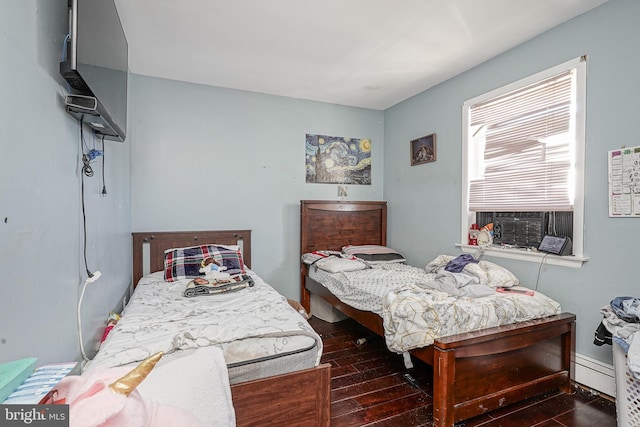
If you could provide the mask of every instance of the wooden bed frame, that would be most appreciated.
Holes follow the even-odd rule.
[[[411,351],[411,355],[433,367],[434,426],[451,427],[455,423],[551,390],[559,389],[566,393],[573,392],[575,341],[575,315],[567,312],[557,315],[535,320],[440,338],[431,346]],[[386,245],[387,213],[386,202],[369,201],[363,202],[347,202],[302,200],[301,205],[301,254],[319,250],[340,250],[342,246],[349,244],[360,245],[371,244]],[[301,262],[301,301],[306,310],[310,312],[310,294],[320,297],[345,314],[379,335],[384,336],[382,318],[375,313],[359,310],[341,302],[324,287],[307,275],[307,265]]]
[[[237,426],[256,426],[297,425],[325,427],[330,426],[330,364],[323,364],[313,368],[231,385],[231,391]],[[142,276],[148,272],[161,271],[164,265],[164,251],[169,248],[186,247],[201,244],[214,243],[241,246],[245,265],[251,266],[251,230],[225,230],[221,231],[146,232],[132,233],[133,241],[133,284],[136,285]],[[148,263],[148,269],[143,265]]]

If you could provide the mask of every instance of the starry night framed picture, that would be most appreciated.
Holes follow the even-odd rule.
[[[306,183],[352,184],[371,185],[371,139],[353,138],[310,134],[306,134],[305,142],[306,160]]]

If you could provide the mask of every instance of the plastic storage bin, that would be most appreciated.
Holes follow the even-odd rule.
[[[331,323],[335,323],[346,319],[348,317],[332,306],[327,302],[320,297],[311,293],[310,306],[311,315],[316,317],[324,321]]]
[[[626,361],[626,353],[622,347],[614,340],[612,344],[613,350],[613,357],[616,388],[616,403],[617,421],[618,427],[640,427],[640,380],[635,379],[628,369]]]

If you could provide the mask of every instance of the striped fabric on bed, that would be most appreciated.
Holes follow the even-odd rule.
[[[232,246],[210,245],[211,244],[180,248],[169,249],[165,251],[164,269],[165,277],[165,281],[170,282],[182,279],[191,279],[205,275],[199,271],[202,266],[203,261],[209,258],[213,258],[220,266],[226,267],[225,273],[233,274],[240,274],[245,273],[244,264],[242,254],[237,246]]]

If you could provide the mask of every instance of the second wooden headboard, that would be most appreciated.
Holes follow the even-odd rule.
[[[385,201],[327,201],[301,200],[301,254],[318,250],[339,250],[346,245],[362,245],[371,244],[386,245],[387,219],[387,206]]]
[[[387,206],[386,201],[333,201],[301,200],[301,219],[300,223],[301,249],[300,255],[318,250],[339,250],[346,245],[386,245],[387,233]],[[308,311],[311,297],[305,287],[306,265],[301,262],[301,303]]]

